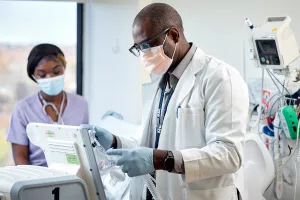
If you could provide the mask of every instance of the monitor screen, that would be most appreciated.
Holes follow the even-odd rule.
[[[268,39],[266,40],[256,40],[256,46],[259,60],[261,65],[280,65],[280,59],[278,53],[276,42],[277,41]]]
[[[260,54],[277,54],[277,49],[275,40],[257,40],[256,42],[259,55]]]

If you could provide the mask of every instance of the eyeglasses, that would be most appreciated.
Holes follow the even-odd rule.
[[[134,44],[129,50],[131,53],[137,57],[141,56],[140,55],[140,51],[143,51],[152,47],[151,46],[150,44],[163,35],[167,33],[171,29],[169,28],[159,33],[148,40],[145,41],[139,44]]]

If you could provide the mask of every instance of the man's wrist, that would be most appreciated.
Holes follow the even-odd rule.
[[[155,170],[163,170],[164,168],[164,164],[165,160],[167,157],[167,151],[165,150],[154,149],[153,152],[153,162]]]
[[[116,136],[114,135],[113,134],[113,139],[112,143],[111,148],[116,149],[117,149],[117,145],[118,145]]]

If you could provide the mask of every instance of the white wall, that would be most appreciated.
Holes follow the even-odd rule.
[[[176,7],[182,16],[187,37],[189,40],[194,42],[207,53],[225,61],[234,66],[242,73],[243,65],[243,41],[247,38],[248,28],[244,28],[244,22],[246,17],[249,17],[255,25],[262,23],[268,16],[289,15],[292,19],[291,27],[300,42],[300,28],[299,24],[300,20],[300,14],[299,10],[300,2],[299,0],[290,0],[286,1],[278,0],[252,0],[246,1],[242,0],[225,0],[227,1],[213,0],[208,1],[200,0],[190,0],[186,1],[176,0],[168,0],[170,1],[165,1]],[[257,77],[257,74],[260,74],[260,70],[255,70],[252,66],[250,61],[247,59],[247,77]]]
[[[110,1],[91,0],[85,6],[85,20],[84,39],[85,43],[84,48],[84,95],[88,101],[90,109],[90,118],[91,123],[95,123],[99,122],[101,117],[105,111],[109,109],[117,111],[124,115],[128,120],[135,122],[137,118],[138,112],[136,106],[138,103],[138,60],[134,56],[130,55],[128,50],[131,45],[132,47],[131,30],[132,21],[138,9],[137,2],[133,0],[129,1],[116,0]]]
[[[139,60],[133,56],[128,52],[128,48],[132,45],[131,30],[132,21],[140,8],[151,1],[140,0],[92,0],[86,5],[85,12],[85,31],[84,94],[89,102],[91,123],[96,123],[100,121],[100,117],[106,110],[111,109],[115,110],[123,114],[126,119],[132,122],[140,122],[140,98],[141,94],[138,76],[139,72]],[[185,0],[169,0],[167,1],[152,1],[153,2],[166,2],[174,6],[182,16],[185,29],[185,33],[189,41],[193,42],[207,53],[225,61],[234,66],[243,74],[243,45],[248,29],[244,27],[244,23],[245,17],[249,17],[252,21],[256,25],[264,21],[268,16],[289,15],[292,19],[291,27],[300,42],[300,26],[298,25],[300,21],[300,0],[254,0],[250,1],[232,0],[223,1],[219,0]],[[250,61],[246,58],[247,78],[260,77],[260,70],[256,69],[252,66]],[[117,38],[119,51],[114,52],[112,48],[116,43]]]

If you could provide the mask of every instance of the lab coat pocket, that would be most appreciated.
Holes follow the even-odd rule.
[[[203,199],[208,200],[238,200],[236,186],[232,185],[229,186],[211,189],[203,190],[187,190],[187,199],[190,200],[198,200]]]
[[[176,146],[180,148],[180,149],[193,148],[200,148],[205,145],[204,130],[205,132],[204,121],[204,112],[202,108],[182,108],[178,109],[178,116],[177,127],[178,135],[180,139],[176,141]]]

